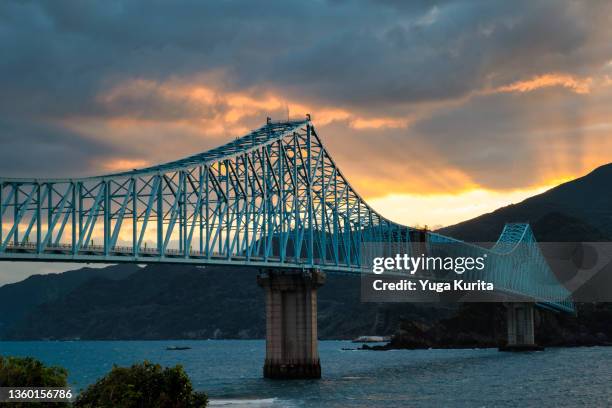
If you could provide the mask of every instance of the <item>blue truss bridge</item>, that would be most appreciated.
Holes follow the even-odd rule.
[[[268,122],[260,128],[217,148],[176,161],[142,169],[93,177],[61,179],[16,179],[0,178],[0,260],[18,261],[132,263],[174,263],[244,265],[272,268],[299,269],[315,268],[330,273],[362,273],[371,267],[363,264],[361,252],[364,243],[391,243],[403,245],[406,252],[415,251],[410,241],[420,241],[433,253],[438,245],[451,244],[458,246],[468,253],[486,254],[494,267],[487,269],[481,279],[492,282],[498,290],[529,296],[543,306],[569,312],[574,310],[569,294],[556,280],[540,252],[528,224],[507,224],[496,245],[491,248],[482,248],[434,233],[401,225],[387,219],[372,209],[350,184],[325,148],[311,121],[307,119],[298,121]]]
[[[496,291],[528,299],[508,304],[508,347],[531,350],[534,346],[534,306],[570,313],[575,310],[569,293],[556,279],[543,256],[528,224],[507,224],[495,245],[486,248],[431,232],[396,224],[372,209],[350,184],[325,148],[308,115],[305,120],[277,122],[269,121],[262,127],[217,148],[179,160],[147,168],[93,177],[58,179],[28,179],[0,178],[0,261],[14,261],[130,263],[179,263],[260,267],[258,282],[264,288],[266,300],[266,358],[263,375],[272,378],[319,378],[321,374],[317,345],[316,289],[325,281],[325,273],[361,274],[371,272],[363,254],[367,245],[389,245],[413,256],[447,254],[450,248],[464,256],[488,256],[486,270],[466,272],[463,276],[471,280],[481,279],[494,284]],[[445,280],[451,277],[436,275],[435,279]]]

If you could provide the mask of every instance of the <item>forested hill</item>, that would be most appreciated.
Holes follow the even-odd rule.
[[[585,241],[596,241],[609,240],[612,235],[612,163],[598,168],[584,176],[560,185],[545,192],[527,199],[519,203],[506,206],[489,213],[439,230],[438,232],[471,242],[495,242],[506,222],[530,222],[537,238],[540,242]]]

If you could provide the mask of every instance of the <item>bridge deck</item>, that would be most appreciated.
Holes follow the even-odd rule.
[[[443,252],[442,247],[473,254],[487,252],[494,266],[480,276],[504,291],[530,296],[555,309],[570,311],[574,309],[567,291],[556,279],[545,261],[527,224],[508,224],[494,247],[487,249],[437,234],[397,224],[374,211],[348,182],[327,151],[310,120],[282,122],[271,122],[222,146],[182,159],[142,169],[94,177],[59,179],[28,179],[0,178],[0,259],[12,261],[178,263],[268,266],[287,268],[318,268],[331,273],[362,273],[369,265],[363,265],[362,248],[368,244],[395,245],[410,253],[423,244],[431,251]]]

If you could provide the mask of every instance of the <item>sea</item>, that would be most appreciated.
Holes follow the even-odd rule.
[[[269,380],[263,378],[262,369],[265,353],[265,342],[261,340],[178,340],[174,341],[62,341],[0,342],[0,356],[34,356],[47,364],[65,367],[69,372],[69,383],[74,392],[78,392],[111,370],[113,365],[126,366],[145,360],[167,366],[182,365],[192,380],[195,389],[207,392],[211,407],[473,407],[612,407],[612,347],[550,348],[541,352],[505,353],[492,349],[445,349],[377,351],[357,350],[360,345],[345,341],[319,341],[322,376],[321,380]],[[191,347],[186,350],[166,350],[172,346]]]

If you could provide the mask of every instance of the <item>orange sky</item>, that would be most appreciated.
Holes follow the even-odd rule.
[[[164,2],[144,7],[118,0],[115,5],[82,4],[79,9],[45,2],[20,3],[0,11],[6,17],[0,41],[5,41],[7,53],[0,65],[0,134],[4,148],[0,153],[0,174],[8,176],[80,176],[131,169],[169,161],[215,147],[262,125],[268,115],[275,119],[311,115],[321,139],[356,190],[384,214],[406,224],[448,225],[520,200],[612,161],[612,23],[612,4],[605,2],[530,2],[523,5],[458,0],[433,4],[322,2],[316,7],[290,0],[266,9],[266,5],[198,2],[180,7]]]
[[[101,138],[131,153],[111,157],[94,164],[92,171],[111,172],[141,167],[171,160],[216,146],[259,126],[267,115],[280,119],[288,113],[292,116],[302,116],[307,112],[311,113],[319,134],[330,152],[356,189],[382,213],[399,222],[411,225],[449,225],[518,201],[585,173],[609,161],[612,156],[612,123],[601,109],[589,109],[591,103],[599,107],[599,100],[609,98],[612,88],[606,76],[606,66],[597,77],[579,78],[561,73],[545,73],[495,87],[478,90],[460,99],[423,105],[399,114],[376,114],[358,109],[294,101],[273,91],[258,93],[253,91],[225,92],[208,84],[207,76],[161,82],[139,79],[121,82],[97,95],[98,101],[110,111],[115,111],[115,105],[137,105],[139,101],[155,99],[162,109],[177,112],[173,115],[154,118],[133,111],[108,117],[72,117],[61,122],[64,127],[94,140]],[[525,135],[508,135],[515,140],[502,140],[511,157],[515,147],[534,157],[516,157],[516,168],[512,159],[507,167],[472,168],[462,162],[461,150],[476,148],[476,160],[497,148],[495,139],[488,141],[486,135],[474,146],[474,141],[463,142],[460,134],[446,142],[454,146],[440,146],[430,140],[417,125],[421,122],[435,119],[439,112],[455,112],[490,98],[503,98],[529,104],[540,101],[550,106],[575,97],[582,98],[583,108],[579,118],[568,119],[563,112],[543,110],[542,114],[520,110],[520,117],[513,111],[509,121],[524,128]],[[453,135],[453,121],[443,117],[448,123],[448,135]],[[504,172],[500,177],[491,177],[487,172]],[[497,131],[497,124],[491,125],[484,121],[484,126],[492,126],[492,133]]]

